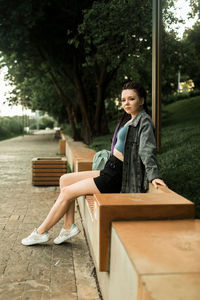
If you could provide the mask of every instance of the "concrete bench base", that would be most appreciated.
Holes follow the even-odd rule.
[[[159,188],[159,192],[151,186],[151,192],[142,194],[96,194],[93,196],[87,196],[84,204],[83,198],[78,200],[82,215],[87,224],[86,225],[89,233],[89,237],[93,248],[95,261],[99,271],[103,272],[109,270],[109,247],[111,235],[111,222],[118,220],[148,220],[171,219],[186,219],[194,218],[194,204],[186,199],[166,188]]]
[[[188,299],[195,300],[199,299],[200,291],[200,253],[199,249],[200,241],[200,220],[171,220],[169,221],[149,221],[127,222],[113,222],[112,233],[111,248],[112,254],[111,258],[109,279],[112,284],[109,288],[106,299],[123,299],[152,300],[175,300],[180,299],[184,300]],[[120,282],[117,274],[120,274]],[[112,292],[112,297],[108,296]],[[124,293],[127,293],[126,297]]]
[[[84,215],[83,221],[91,253],[96,267],[97,275],[100,287],[104,300],[119,300],[124,299],[129,300],[174,300],[181,299],[186,300],[191,299],[197,300],[200,292],[200,285],[198,284],[200,279],[200,254],[199,250],[200,238],[200,220],[185,220],[127,221],[113,222],[111,227],[110,258],[109,271],[99,271],[99,267],[96,261],[98,252],[100,247],[98,235],[100,228],[95,226],[95,221],[94,214],[95,206],[92,197],[88,197],[88,201],[79,198],[79,202],[82,206],[81,210]],[[193,298],[188,297],[189,291],[184,292],[184,287],[192,290]],[[165,292],[169,289],[170,293]]]

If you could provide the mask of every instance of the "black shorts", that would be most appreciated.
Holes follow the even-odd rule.
[[[97,187],[101,193],[119,193],[121,190],[122,180],[122,176],[123,162],[114,156],[111,156],[108,160],[103,170],[99,172],[101,173],[98,177],[94,178],[94,181]]]

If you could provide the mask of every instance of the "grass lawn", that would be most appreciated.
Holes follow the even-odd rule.
[[[200,96],[192,98],[178,101],[163,108],[163,112],[162,143],[162,153],[158,155],[158,158],[162,175],[169,187],[176,192],[184,196],[195,203],[196,207],[196,216],[200,219],[200,195],[198,190],[200,183],[200,159],[199,161],[200,153]]]
[[[196,217],[200,218],[200,195],[198,190],[200,183],[200,103],[200,96],[197,97],[181,100],[164,107],[163,109],[162,142],[161,154],[158,154],[158,159],[162,175],[170,189],[171,189],[195,203],[196,207]],[[90,147],[98,151],[104,149],[110,149],[112,134],[95,138]],[[116,122],[110,124],[111,133],[113,133]]]

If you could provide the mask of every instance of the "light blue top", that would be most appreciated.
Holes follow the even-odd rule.
[[[126,126],[121,127],[117,134],[117,141],[115,145],[115,149],[116,149],[123,154],[124,154],[124,148],[126,135],[128,130],[128,126],[129,124],[124,125]]]

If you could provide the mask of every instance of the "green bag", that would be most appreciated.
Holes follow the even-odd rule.
[[[93,159],[92,171],[93,170],[103,170],[108,159],[109,159],[110,155],[110,151],[103,149],[105,150],[102,150],[96,153]]]

